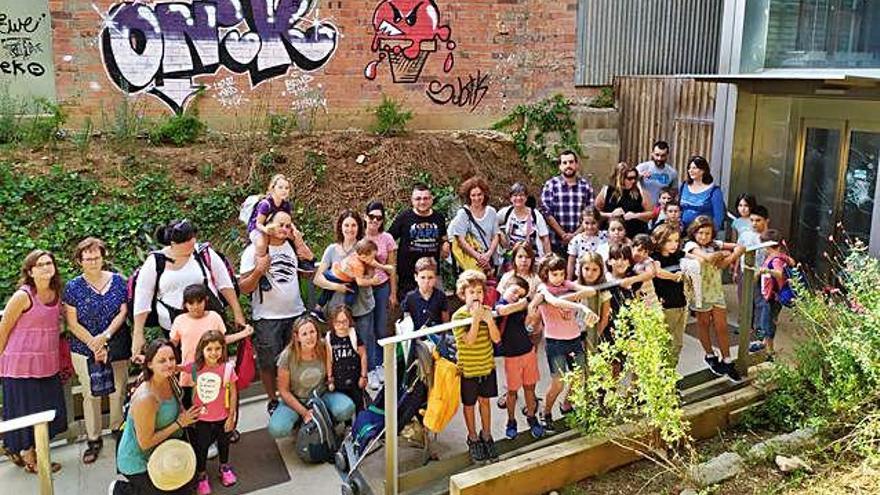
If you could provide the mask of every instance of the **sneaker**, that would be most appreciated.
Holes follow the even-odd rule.
[[[726,372],[726,368],[722,364],[722,363],[715,354],[704,356],[704,361],[707,365],[712,373],[719,377],[724,376]]]
[[[315,319],[322,323],[326,323],[326,318],[323,311],[321,309],[317,308],[310,311],[310,315]]]
[[[482,434],[480,441],[484,446],[486,458],[493,461],[498,459],[499,455],[496,447],[494,441],[491,436],[487,439],[482,439]]]
[[[505,435],[507,438],[512,440],[516,438],[518,433],[517,423],[514,419],[514,421],[509,421],[506,426]]]
[[[375,368],[375,372],[378,380],[380,384],[384,385],[385,371],[384,366],[380,365]]]
[[[220,472],[221,484],[225,487],[229,487],[237,483],[237,477],[231,466],[229,464],[225,464],[220,466]]]
[[[262,276],[259,280],[258,285],[259,283],[259,289],[263,292],[267,292],[272,290],[272,285],[268,278],[266,276]]]
[[[211,495],[212,491],[209,480],[206,474],[199,475],[199,480],[197,486],[197,495]]]
[[[765,347],[764,343],[760,341],[754,341],[749,344],[749,353],[757,353],[762,351],[766,348]]]
[[[541,424],[543,428],[546,433],[553,433],[556,431],[553,423],[553,419],[552,412],[545,412],[541,419]]]
[[[535,416],[527,417],[527,419],[529,425],[531,434],[533,438],[537,439],[543,437],[545,432],[544,428]]]
[[[725,374],[729,381],[733,383],[739,383],[743,380],[740,374],[736,369],[735,365],[732,363],[721,363],[725,368]]]
[[[486,451],[485,446],[483,441],[479,439],[473,440],[467,438],[468,452],[473,462],[482,462],[486,460]]]
[[[216,442],[210,445],[208,450],[207,453],[207,457],[208,459],[212,459],[216,458],[219,454],[219,451]]]
[[[369,389],[373,391],[377,391],[381,388],[381,384],[375,370],[368,372],[368,385]]]
[[[270,418],[279,405],[279,403],[278,399],[273,399],[267,402],[267,411]]]

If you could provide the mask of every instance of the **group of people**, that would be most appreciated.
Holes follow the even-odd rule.
[[[54,435],[67,428],[59,370],[60,316],[65,318],[74,368],[82,388],[87,444],[82,460],[91,464],[101,452],[101,396],[110,395],[110,428],[122,430],[117,451],[117,469],[127,479],[115,486],[116,493],[163,493],[146,474],[150,451],[170,437],[186,436],[196,453],[197,477],[176,492],[206,494],[212,491],[206,465],[209,447],[215,444],[219,457],[218,481],[228,487],[238,480],[228,453],[237,436],[237,374],[227,362],[226,345],[251,337],[260,380],[267,395],[268,431],[274,438],[290,435],[300,422],[312,420],[309,397],[321,396],[336,422],[349,422],[382,384],[384,373],[378,340],[388,334],[389,316],[399,310],[418,328],[470,317],[471,322],[433,338],[443,356],[458,363],[469,453],[476,462],[498,457],[492,435],[489,400],[498,395],[494,355],[502,353],[507,387],[497,404],[508,412],[507,438],[517,437],[516,405],[519,388],[524,390],[528,431],[537,438],[554,429],[553,408],[561,396],[560,413],[570,413],[562,379],[601,341],[614,341],[614,315],[629,299],[640,298],[663,309],[677,361],[689,312],[694,311],[707,366],[717,375],[741,380],[730,359],[721,271],[737,264],[745,249],[766,240],[780,241],[778,232],[768,228],[767,210],[748,196],[738,199],[737,244],[716,240],[726,217],[725,202],[704,158],[692,156],[680,187],[675,168],[667,162],[669,146],[660,140],[652,147],[651,160],[634,167],[621,162],[598,195],[580,173],[577,154],[567,151],[559,156],[559,174],[545,183],[538,207],[524,184],[509,187],[509,204],[498,210],[491,206],[489,182],[479,176],[465,180],[458,189],[463,203],[447,226],[445,214],[434,210],[432,192],[424,185],[413,186],[410,205],[387,226],[385,205],[373,200],[361,212],[341,211],[334,225],[335,240],[317,260],[291,217],[289,180],[278,174],[247,215],[249,244],[242,254],[238,274],[210,244],[197,242],[198,227],[190,220],[174,220],[156,232],[161,249],[154,251],[130,278],[107,269],[108,247],[96,237],[83,240],[73,254],[83,273],[63,286],[52,253],[36,249],[24,259],[20,287],[9,300],[0,323],[0,362],[5,420],[51,408],[58,411],[49,431]],[[771,350],[780,305],[771,296],[791,260],[778,247],[759,251],[764,296],[754,300],[759,338],[752,347]],[[5,448],[29,471],[36,472],[32,432],[19,429],[4,436]],[[439,265],[450,258],[459,270],[455,293],[463,304],[452,315],[440,275]],[[543,345],[552,380],[540,412],[535,388],[541,374],[536,352]],[[125,416],[123,411],[130,358],[144,369]],[[300,293],[300,277],[310,276],[323,293],[316,306],[307,308]],[[691,263],[699,296],[691,297],[684,281]],[[250,325],[238,300],[238,291],[251,297]],[[145,327],[160,327],[165,337],[146,343]],[[721,356],[716,355],[710,338],[713,328]],[[593,288],[611,280],[617,284],[602,291]],[[481,428],[477,430],[475,408],[479,405]]]

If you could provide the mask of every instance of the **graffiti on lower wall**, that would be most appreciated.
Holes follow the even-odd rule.
[[[248,73],[252,88],[268,80],[284,76],[292,66],[306,72],[323,68],[336,52],[339,32],[333,23],[310,16],[314,9],[316,0],[195,0],[190,3],[170,2],[151,5],[129,1],[115,4],[104,17],[100,35],[101,55],[109,78],[122,91],[130,94],[145,92],[158,97],[175,112],[182,112],[191,98],[201,87],[193,78],[203,75],[213,75],[222,67],[235,74]],[[236,106],[247,99],[231,81],[223,79],[214,86],[224,106]]]

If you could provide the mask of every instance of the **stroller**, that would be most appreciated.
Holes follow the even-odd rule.
[[[357,470],[366,457],[378,449],[385,432],[385,391],[383,387],[368,407],[357,415],[350,432],[343,441],[335,456],[335,464],[343,478],[342,493],[347,494],[359,494],[368,493],[368,487]],[[430,345],[417,340],[409,341],[409,349],[405,363],[397,368],[403,372],[399,374],[399,387],[397,408],[398,426],[398,433],[426,407],[429,389],[432,382],[433,362]],[[398,364],[402,361],[399,353]]]

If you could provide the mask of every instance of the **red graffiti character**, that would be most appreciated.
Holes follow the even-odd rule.
[[[454,62],[452,51],[456,46],[451,37],[451,28],[447,25],[439,25],[439,12],[435,0],[384,0],[377,5],[373,15],[373,25],[375,32],[371,49],[379,55],[378,60],[371,61],[364,70],[365,77],[370,80],[375,79],[378,65],[387,56],[391,68],[392,78],[395,83],[411,83],[417,81],[428,55],[438,50],[438,40],[445,43],[448,52],[443,69],[446,73],[452,69]]]

